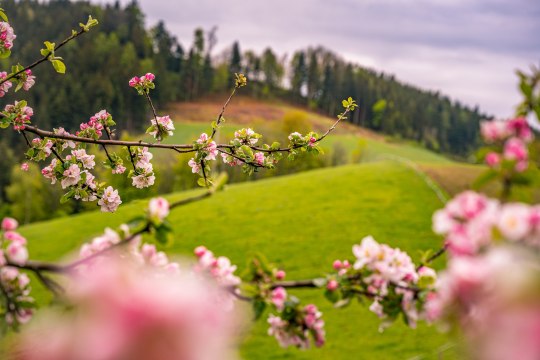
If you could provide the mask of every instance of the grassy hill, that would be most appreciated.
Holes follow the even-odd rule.
[[[209,199],[179,208],[171,214],[170,219],[175,231],[175,244],[167,250],[170,254],[191,254],[193,247],[204,244],[218,254],[226,255],[242,269],[248,258],[255,252],[262,252],[272,261],[283,266],[291,279],[316,276],[330,267],[333,259],[351,257],[351,246],[370,234],[380,241],[409,251],[413,257],[418,255],[418,250],[438,247],[441,241],[430,232],[431,213],[443,205],[415,172],[394,162],[378,162],[311,171],[291,176],[233,185]],[[324,348],[302,352],[295,349],[283,350],[276,345],[274,339],[266,335],[267,324],[262,320],[249,331],[241,349],[242,358],[249,359],[437,359],[437,353],[448,345],[449,339],[424,325],[412,331],[399,322],[381,334],[377,330],[379,320],[363,306],[354,305],[342,310],[333,309],[318,291],[296,291],[304,301],[320,304],[326,318],[328,343]],[[123,206],[114,215],[95,212],[30,225],[22,228],[22,232],[29,240],[29,249],[33,259],[54,260],[75,249],[83,242],[98,234],[106,226],[115,226],[140,213],[143,202]],[[35,293],[41,303],[48,301],[46,293],[37,287]],[[170,201],[192,195],[195,191],[170,195]],[[451,350],[443,353],[445,359],[453,358]]]
[[[226,121],[218,133],[217,142],[228,141],[233,135],[234,130],[244,127],[250,126],[256,130],[264,130],[273,126],[279,128],[284,117],[292,114],[299,118],[305,118],[312,130],[322,133],[332,125],[335,119],[313,112],[308,109],[277,102],[262,101],[240,96],[233,99],[226,111]],[[414,143],[392,141],[373,131],[344,122],[339,125],[330,137],[326,138],[321,144],[323,148],[328,150],[338,143],[351,155],[355,152],[362,152],[361,160],[368,161],[379,160],[386,155],[397,155],[414,161],[432,163],[453,163],[448,158],[425,149]],[[166,140],[170,143],[191,143],[201,132],[210,132],[210,124],[222,107],[223,99],[218,98],[188,103],[176,103],[163,111],[170,114],[175,121],[176,130],[174,135]],[[352,157],[348,160],[353,161]]]

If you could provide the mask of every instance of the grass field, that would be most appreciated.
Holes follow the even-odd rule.
[[[430,232],[431,213],[442,205],[434,194],[412,170],[392,162],[378,162],[311,171],[296,175],[234,185],[206,200],[179,208],[169,216],[175,230],[175,244],[167,250],[170,254],[189,254],[196,245],[204,244],[218,254],[227,256],[242,269],[250,255],[261,251],[272,261],[284,267],[290,279],[316,276],[330,268],[333,259],[351,257],[351,246],[370,234],[380,241],[409,251],[414,258],[419,250],[440,247],[440,240]],[[302,352],[295,349],[283,350],[266,333],[267,325],[261,320],[249,331],[241,348],[241,354],[244,359],[438,359],[438,350],[448,345],[449,339],[424,325],[412,331],[399,322],[381,334],[377,330],[379,320],[363,306],[354,305],[342,310],[333,309],[318,291],[296,291],[304,301],[314,302],[321,306],[326,318],[328,343],[324,348]],[[142,202],[122,206],[114,215],[94,212],[22,227],[22,232],[29,240],[29,250],[33,259],[54,260],[76,248],[83,242],[98,234],[103,227],[118,225],[141,211]],[[46,293],[37,287],[35,293],[42,304],[47,301]],[[168,199],[173,200],[192,195],[194,191],[172,195]],[[450,349],[442,353],[444,359],[456,358]]]
[[[327,150],[339,145],[349,155],[349,162],[362,162],[358,164],[311,171],[293,175],[231,185],[211,198],[176,209],[170,216],[175,232],[175,243],[165,250],[172,256],[190,256],[194,247],[203,244],[218,254],[227,256],[242,269],[253,254],[259,252],[286,270],[289,280],[318,276],[331,269],[333,259],[352,257],[351,246],[367,235],[373,235],[377,240],[408,251],[416,259],[420,250],[437,249],[442,243],[431,231],[431,214],[443,204],[419,175],[401,159],[411,160],[420,169],[438,182],[444,192],[451,195],[467,187],[481,168],[457,163],[413,144],[392,142],[373,132],[344,123],[320,145]],[[379,320],[362,305],[354,304],[346,309],[336,310],[322,297],[322,290],[291,291],[300,296],[303,301],[316,303],[325,314],[328,343],[324,348],[305,351],[279,349],[275,340],[266,335],[267,325],[263,319],[246,332],[239,354],[244,359],[452,359],[459,357],[449,338],[424,325],[414,330],[408,329],[400,322],[380,333],[378,329]],[[82,243],[100,234],[105,226],[115,227],[140,213],[146,204],[146,200],[122,205],[116,214],[104,214],[97,211],[25,226],[21,231],[28,239],[32,259],[53,261],[73,253]],[[247,126],[256,128],[277,124],[291,111],[304,113],[312,128],[320,132],[325,131],[335,120],[303,109],[294,108],[285,104],[261,102],[240,97],[234,100],[227,112],[227,122],[220,128],[218,142],[225,142],[231,138],[235,129]],[[170,143],[190,143],[203,132],[210,132],[210,123],[221,107],[220,100],[201,103],[177,104],[169,109],[176,126],[175,135],[165,140]],[[34,296],[44,306],[51,299],[48,293],[35,282]],[[191,196],[203,190],[195,190],[166,196],[172,201]]]

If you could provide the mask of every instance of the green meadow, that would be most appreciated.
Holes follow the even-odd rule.
[[[394,162],[383,161],[310,171],[295,175],[232,185],[208,199],[175,209],[169,217],[174,227],[175,243],[165,250],[172,256],[190,256],[196,246],[205,245],[217,254],[227,256],[238,265],[240,274],[251,254],[262,253],[271,261],[284,268],[290,280],[323,275],[325,271],[330,271],[333,259],[352,258],[351,247],[367,235],[373,235],[377,240],[408,251],[416,260],[420,250],[435,249],[442,243],[430,230],[431,214],[443,204],[415,172]],[[241,356],[246,359],[397,359],[437,359],[441,351],[445,359],[453,356],[451,341],[433,328],[421,324],[417,329],[408,329],[400,321],[382,333],[378,331],[379,319],[367,310],[367,304],[354,304],[344,309],[333,309],[318,290],[295,291],[303,301],[316,303],[325,314],[328,343],[324,348],[305,351],[279,349],[274,339],[266,335],[267,324],[262,319],[246,332],[241,349]],[[74,251],[84,242],[89,240],[107,226],[115,227],[141,212],[145,202],[139,201],[121,207],[114,215],[93,212],[25,226],[20,230],[29,240],[29,250],[33,259],[56,260]],[[36,284],[34,294],[42,305],[49,300],[47,293]],[[192,196],[202,190],[167,195],[170,201]]]

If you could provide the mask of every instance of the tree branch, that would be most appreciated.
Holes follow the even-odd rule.
[[[48,54],[37,60],[33,63],[18,71],[1,80],[0,85],[16,77],[22,73],[26,71],[35,67],[43,62],[48,60],[48,59],[51,54]],[[65,45],[72,40],[76,38],[86,32],[82,27],[79,31],[73,34],[64,40],[54,48],[55,51],[59,49]]]

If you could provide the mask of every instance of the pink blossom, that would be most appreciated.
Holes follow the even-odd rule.
[[[32,71],[29,69],[24,73],[26,74],[25,77],[23,84],[23,88],[26,92],[27,91],[35,84],[35,76],[32,75]]]
[[[201,171],[201,167],[200,164],[195,161],[193,157],[192,159],[189,160],[188,164],[192,169],[192,173],[199,173]]]
[[[256,152],[254,155],[254,159],[256,163],[260,165],[264,165],[265,159],[265,157],[263,153],[261,152]]]
[[[113,189],[111,185],[104,190],[104,191],[98,203],[101,207],[101,212],[115,212],[118,207],[122,202],[119,195],[117,190]]]
[[[278,280],[283,280],[286,276],[286,274],[284,270],[277,270],[275,274],[275,278]]]
[[[8,217],[4,217],[1,223],[1,227],[3,231],[12,231],[14,230],[18,227],[18,223],[16,219]]]
[[[13,45],[13,41],[15,40],[16,36],[13,29],[8,22],[0,22],[0,48],[3,50],[9,50],[11,49]]]
[[[53,158],[51,161],[50,165],[42,169],[41,172],[44,177],[50,180],[51,180],[51,184],[55,184],[57,179],[56,176],[55,170],[54,170],[57,164],[57,159]]]
[[[95,160],[94,162],[95,155],[89,155],[87,154],[85,149],[79,149],[77,150],[72,150],[71,152],[74,157],[82,163],[84,168],[87,169],[93,169],[95,165]]]
[[[20,168],[22,169],[20,170],[27,172],[29,169],[29,167],[28,163],[24,162],[26,163],[22,163]]]
[[[307,144],[311,147],[312,147],[316,146],[317,140],[318,139],[312,136],[309,139],[309,143]]]
[[[503,155],[505,159],[509,160],[516,161],[516,171],[521,172],[525,170],[528,164],[528,150],[526,145],[521,139],[517,138],[510,138],[504,145]]]
[[[481,134],[484,140],[488,143],[492,143],[504,139],[510,135],[510,132],[506,122],[498,120],[493,120],[491,121],[485,121],[481,122],[480,127]]]
[[[531,214],[530,206],[519,203],[510,203],[504,205],[501,210],[499,219],[497,222],[497,226],[503,236],[508,240],[515,241],[524,239],[532,230],[532,225],[530,220]]]
[[[19,101],[15,101],[15,103],[6,105],[4,110],[5,112],[14,116],[13,122],[13,126],[15,130],[25,130],[25,124],[30,123],[30,119],[33,115],[33,109],[28,106],[23,106]]]
[[[205,246],[199,246],[195,248],[194,253],[196,256],[200,258],[201,257],[208,251]]]
[[[285,302],[287,298],[287,294],[286,290],[282,287],[278,287],[273,290],[272,289],[271,297],[271,301],[278,311],[282,311],[284,307]]]
[[[117,165],[112,169],[112,173],[115,174],[122,174],[126,171],[126,167],[122,165]]]
[[[476,253],[480,248],[490,243],[492,239],[492,228],[497,220],[497,216],[499,209],[499,203],[484,196],[471,191],[465,191],[457,196],[446,204],[445,208],[436,212],[433,217],[433,228],[434,232],[446,236],[446,240],[450,252],[455,255],[468,255]]]
[[[328,281],[327,285],[327,289],[330,291],[334,291],[338,289],[339,285],[339,283],[335,280],[331,279],[333,280]]]
[[[152,125],[149,129],[148,134],[159,140],[161,140],[164,134],[169,136],[173,135],[173,131],[175,128],[173,122],[168,115],[167,116],[159,117],[159,116],[155,119],[151,119],[151,123]]]
[[[191,359],[195,360],[228,359],[237,324],[232,314],[222,307],[218,299],[223,295],[223,291],[201,277],[179,272],[173,274],[160,268],[138,267],[118,261],[108,260],[91,272],[74,276],[66,300],[79,305],[69,312],[54,313],[27,329],[19,340],[17,352],[22,360],[62,360],[85,359],[115,360],[120,359],[149,360]]]
[[[12,82],[8,81],[6,81],[0,85],[0,97],[3,97],[9,90],[12,86]],[[4,72],[0,72],[0,80],[6,79],[8,75],[7,72],[3,71]]]
[[[20,265],[21,265],[25,264],[28,259],[28,251],[25,246],[21,244],[18,242],[11,242],[8,246],[6,250],[6,255],[9,260],[15,264]]]
[[[230,166],[239,166],[244,164],[244,162],[226,153],[222,152],[221,155],[222,158],[224,163],[229,165]]]
[[[512,119],[507,122],[507,127],[520,139],[526,143],[528,143],[532,141],[534,137],[532,130],[529,126],[526,118],[520,117],[522,118],[518,118]]]
[[[499,154],[495,152],[491,152],[486,155],[485,160],[486,164],[490,167],[495,167],[500,164],[501,158]]]
[[[139,84],[140,80],[139,77],[136,76],[132,78],[129,81],[129,85],[130,87],[134,87]]]
[[[150,200],[148,210],[150,217],[158,220],[161,222],[168,216],[169,212],[169,204],[167,200],[161,197],[157,197]]]
[[[153,81],[155,79],[155,75],[152,73],[146,73],[144,76],[144,80],[151,81]]]
[[[140,189],[154,185],[155,181],[155,176],[153,175],[147,175],[141,174],[143,175],[139,175],[132,177],[132,185]]]
[[[340,270],[343,266],[342,262],[339,260],[335,260],[332,265],[335,270]]]
[[[67,187],[76,185],[81,179],[81,172],[79,166],[75,164],[71,164],[63,173],[64,178],[61,180],[61,184],[63,189],[67,188]]]

